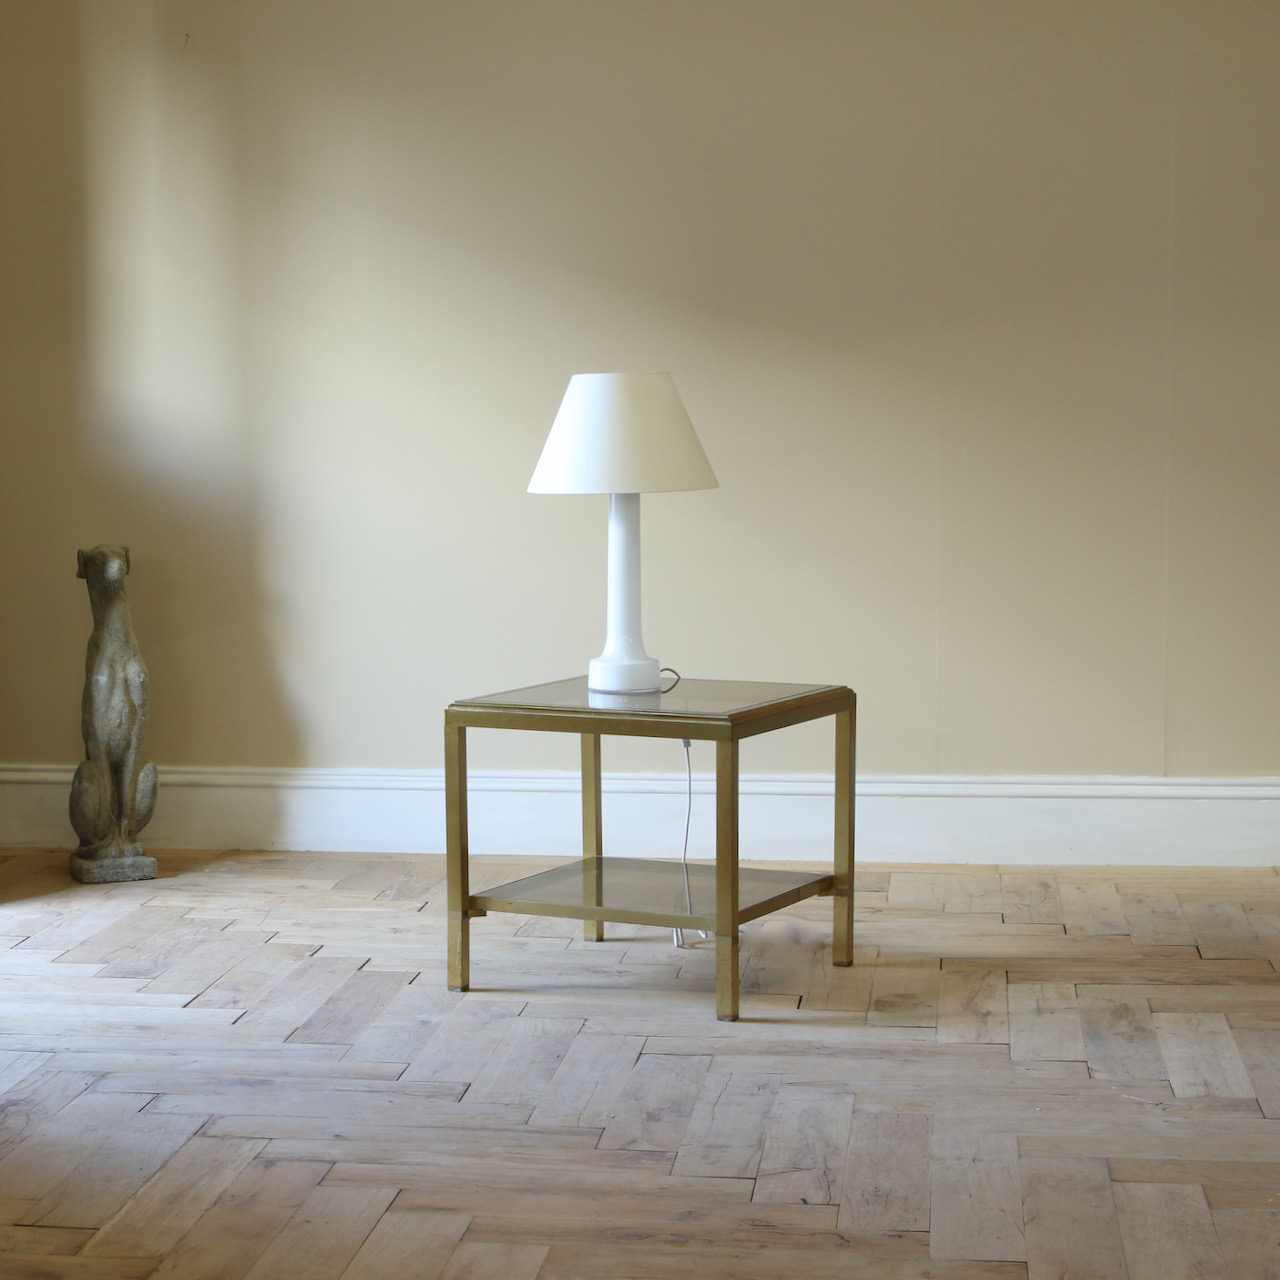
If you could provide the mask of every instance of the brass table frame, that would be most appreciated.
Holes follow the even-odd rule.
[[[644,921],[675,928],[714,928],[716,943],[716,1010],[719,1020],[736,1020],[739,1007],[739,926],[746,921],[812,895],[829,894],[833,897],[833,965],[852,965],[856,712],[856,694],[845,686],[792,686],[804,692],[734,707],[722,713],[679,714],[582,706],[564,707],[520,701],[519,696],[547,686],[524,690],[454,703],[445,711],[448,919],[448,985],[451,990],[467,991],[470,978],[469,923],[488,909],[511,910],[515,905],[470,893],[466,745],[466,728],[491,728],[578,733],[581,737],[583,877],[583,906],[567,908],[521,903],[518,909],[524,914],[568,916],[585,920],[585,938],[603,941],[605,920],[624,921],[635,914],[601,902],[599,873],[603,856],[600,736],[609,735],[711,740],[716,744],[715,920],[692,915],[646,916]],[[741,739],[828,716],[835,719],[835,826],[833,874],[744,915],[739,906],[739,743]],[[687,682],[709,687],[730,682]],[[761,692],[778,686],[759,685]]]

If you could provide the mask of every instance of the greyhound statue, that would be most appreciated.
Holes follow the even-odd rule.
[[[145,855],[136,837],[153,815],[158,780],[154,763],[140,764],[140,749],[148,711],[148,676],[132,627],[123,583],[130,566],[128,548],[102,545],[78,552],[78,576],[87,582],[94,624],[86,655],[86,677],[82,700],[82,733],[87,754],[74,775],[69,805],[71,823],[81,842],[70,858],[71,876],[85,884],[149,879],[156,877],[156,858]]]

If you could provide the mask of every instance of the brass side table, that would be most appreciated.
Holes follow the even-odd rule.
[[[448,907],[448,986],[455,991],[469,989],[469,921],[490,911],[583,919],[587,939],[602,940],[605,920],[714,932],[716,940],[716,1012],[720,1020],[736,1020],[739,1006],[739,929],[742,924],[814,895],[833,897],[833,964],[852,964],[856,694],[847,687],[685,679],[663,694],[604,695],[588,691],[585,676],[454,702],[445,713]],[[582,736],[582,859],[475,894],[470,892],[467,806],[466,729],[493,728],[576,733]],[[602,734],[708,740],[716,742],[716,858],[714,867],[669,860],[605,857],[602,848],[600,742]],[[740,739],[827,716],[835,718],[835,829],[833,873],[819,874],[738,867]]]

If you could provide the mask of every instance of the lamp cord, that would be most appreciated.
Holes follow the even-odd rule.
[[[687,859],[692,809],[691,739],[683,739],[682,744],[685,752],[687,805],[686,810],[686,819],[682,852],[682,862],[687,914],[692,915],[691,889]],[[673,933],[673,945],[679,949],[685,946],[683,928],[674,928]],[[701,939],[707,939],[709,935],[704,930],[697,930]]]
[[[692,786],[691,739],[681,739],[685,754],[686,774],[686,818],[681,857],[686,903],[686,914],[692,915],[691,887],[687,859],[691,824],[693,791]],[[669,672],[674,678],[670,684],[658,691],[662,694],[669,693],[679,684],[682,678],[679,672],[669,667],[662,667],[660,673]],[[673,945],[677,948],[685,947],[684,930],[680,928],[673,928]],[[704,930],[697,930],[701,939],[707,939],[709,935]]]

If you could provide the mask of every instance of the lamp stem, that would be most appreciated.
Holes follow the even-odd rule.
[[[605,646],[601,655],[589,664],[588,684],[591,689],[607,692],[654,692],[660,688],[660,664],[645,652],[641,630],[640,493],[612,493],[610,497],[608,536],[607,624]]]

